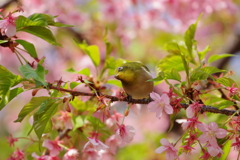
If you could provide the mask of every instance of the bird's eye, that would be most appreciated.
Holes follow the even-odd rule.
[[[123,70],[123,67],[118,67],[118,72],[119,72]]]

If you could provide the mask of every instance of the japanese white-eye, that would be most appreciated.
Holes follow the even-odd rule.
[[[148,99],[150,94],[153,90],[153,87],[154,85],[152,81],[147,81],[150,79],[152,79],[152,77],[148,68],[144,65],[139,62],[129,62],[122,64],[120,67],[116,68],[115,73],[115,78],[121,81],[124,91],[130,96],[135,99],[144,99],[142,98]]]

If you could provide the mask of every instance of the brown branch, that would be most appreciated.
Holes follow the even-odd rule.
[[[224,114],[229,116],[233,115],[238,116],[240,115],[240,112],[239,111],[223,109],[218,109],[214,107],[205,105],[199,108],[201,113],[206,112],[215,113]],[[107,98],[111,100],[111,102],[118,101],[124,101],[129,103],[138,104],[147,104],[152,101],[150,100],[149,102],[145,102],[147,101],[143,99],[131,99],[131,101],[126,97],[121,98],[114,96],[107,95],[101,94],[101,96]],[[57,90],[62,92],[66,92],[70,93],[73,97],[78,96],[93,96],[91,97],[98,96],[94,93],[88,93],[84,92],[76,91],[65,89],[58,87],[52,86],[50,83],[49,88],[50,89],[52,89]],[[180,106],[178,107],[186,109],[189,105],[190,104],[180,104]]]

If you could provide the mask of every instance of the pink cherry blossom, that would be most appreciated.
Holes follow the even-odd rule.
[[[33,154],[32,152],[32,157],[36,160],[49,160],[49,156],[47,155],[39,156],[34,152]]]
[[[229,92],[228,96],[232,96],[236,94],[237,94],[238,88],[235,88],[234,85],[236,84],[233,83],[231,87],[226,87]]]
[[[215,147],[211,145],[208,144],[207,147],[208,152],[211,156],[215,157],[216,156],[221,156],[219,155],[223,154],[223,152],[221,148],[219,146]]]
[[[77,160],[78,158],[78,156],[79,154],[77,149],[69,149],[67,153],[63,156],[63,160]]]
[[[60,152],[62,149],[59,145],[59,143],[62,141],[54,140],[50,140],[46,139],[46,141],[45,139],[42,146],[48,148],[50,152],[50,156],[57,156]]]
[[[200,143],[204,143],[209,142],[209,143],[212,147],[217,148],[218,146],[218,144],[216,138],[224,138],[226,136],[227,132],[227,131],[221,128],[218,128],[218,125],[214,122],[210,122],[209,125],[203,123],[199,125],[198,124],[198,129],[204,133],[198,138],[200,142]]]
[[[116,154],[117,148],[120,144],[121,142],[117,139],[116,135],[113,135],[106,140],[106,144],[109,146],[109,150],[112,154]]]
[[[8,160],[25,160],[23,151],[21,151],[18,147],[17,150],[13,152],[13,153]]]
[[[199,102],[194,102],[194,103],[189,105],[189,106],[186,110],[186,114],[188,118],[191,118],[195,116],[198,112],[201,106],[202,108],[203,104],[199,104]]]
[[[85,148],[84,148],[82,152],[83,152],[83,158],[85,158],[89,160],[99,160],[101,157],[100,151],[99,153],[95,148],[91,147],[93,146],[89,146]]]
[[[109,147],[102,142],[98,139],[96,138],[92,138],[88,137],[89,141],[85,144],[84,149],[88,147],[88,146],[92,146],[94,148],[98,151],[104,150],[102,151],[104,151],[109,148]]]
[[[14,146],[14,143],[18,141],[18,138],[14,138],[11,133],[9,137],[6,137],[8,142],[10,146],[10,147]]]
[[[232,143],[232,145],[236,150],[240,151],[240,141],[238,137],[236,137],[236,142],[234,143]]]
[[[211,158],[210,154],[204,149],[202,149],[203,155],[199,158],[202,159],[207,160]]]
[[[199,125],[200,124],[202,123],[200,122],[199,122],[197,117],[193,117],[189,119],[188,118],[186,123],[185,121],[182,125],[183,130],[186,130],[190,128],[193,129]]]
[[[130,143],[132,141],[135,134],[135,130],[132,126],[128,125],[125,126],[123,123],[122,125],[118,125],[119,127],[116,132],[116,138],[121,142],[121,146],[125,145],[126,143]]]
[[[156,93],[152,92],[153,93],[150,93],[151,98],[155,101],[150,102],[148,105],[148,110],[151,112],[156,112],[156,117],[160,119],[162,115],[163,111],[168,114],[172,114],[173,112],[173,108],[170,104],[170,99],[166,93],[162,94],[162,96],[161,96]]]
[[[61,116],[58,118],[59,120],[63,122],[67,130],[68,129],[72,129],[73,127],[73,126],[70,113],[66,111],[60,111]]]
[[[165,151],[166,151],[166,158],[167,160],[171,160],[178,159],[177,151],[178,150],[174,148],[173,144],[168,141],[167,139],[163,138],[160,140],[160,143],[163,145],[161,146],[155,150],[155,152],[160,154],[161,153]]]
[[[4,29],[5,33],[8,37],[11,37],[15,35],[16,33],[16,29],[15,20],[16,18],[12,16],[12,13],[8,13],[10,14],[5,18],[2,20],[0,20],[0,29]]]
[[[114,110],[114,114],[113,115],[112,114],[110,118],[106,119],[106,125],[110,127],[119,122],[120,122],[121,118],[122,120],[123,115],[122,114],[117,112],[117,111]]]

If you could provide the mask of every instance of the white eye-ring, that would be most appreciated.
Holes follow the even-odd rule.
[[[123,69],[123,67],[118,67],[118,71],[122,71]]]

